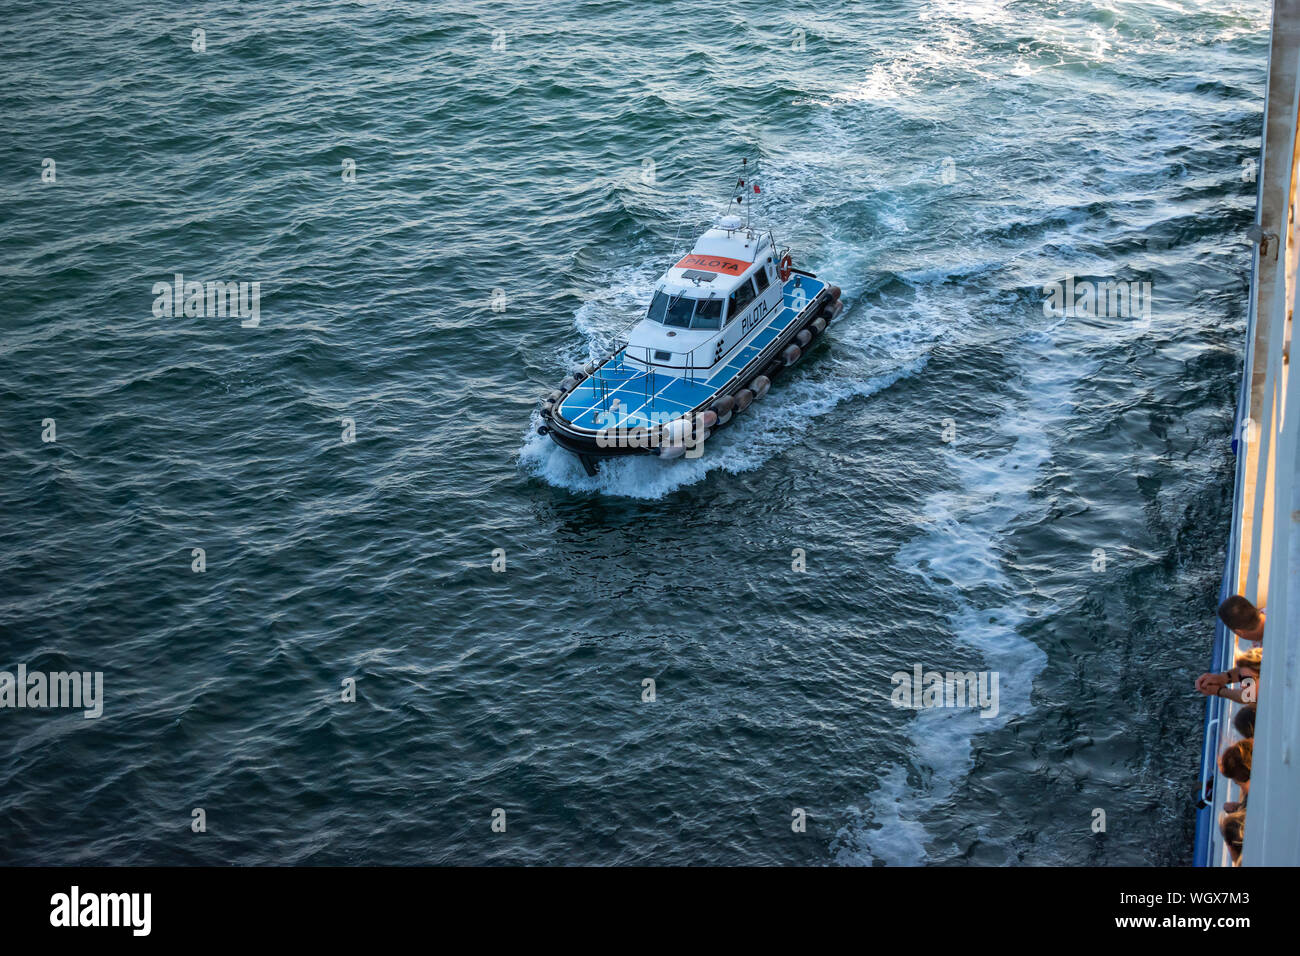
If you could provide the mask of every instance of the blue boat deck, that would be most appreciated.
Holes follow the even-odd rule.
[[[559,413],[577,427],[593,430],[604,428],[628,428],[662,423],[684,414],[709,399],[747,365],[769,344],[788,328],[798,315],[794,296],[796,277],[791,277],[783,286],[783,306],[772,319],[735,352],[725,366],[714,371],[707,379],[698,370],[693,379],[645,369],[627,359],[623,349],[563,399]],[[799,279],[804,309],[826,285],[820,280],[801,275]]]

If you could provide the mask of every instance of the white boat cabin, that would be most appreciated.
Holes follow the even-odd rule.
[[[629,333],[626,357],[636,363],[669,375],[708,371],[723,360],[736,344],[782,308],[782,284],[778,272],[777,254],[770,233],[746,228],[738,216],[728,216],[700,237],[691,252],[666,271],[656,285],[647,316]]]

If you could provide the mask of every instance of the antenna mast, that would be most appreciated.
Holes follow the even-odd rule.
[[[736,204],[743,204],[745,212],[745,228],[747,232],[751,231],[751,211],[753,195],[762,195],[758,183],[758,161],[755,162],[754,171],[751,177],[747,158],[742,158],[742,170],[733,194],[733,199]]]
[[[745,226],[747,233],[750,229],[750,215],[751,201],[749,191],[744,189],[746,218]],[[740,183],[743,190],[745,186],[745,181],[744,177],[747,171],[748,163],[748,158],[742,158],[742,175]]]

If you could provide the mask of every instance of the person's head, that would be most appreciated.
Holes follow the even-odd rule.
[[[1253,739],[1246,739],[1233,744],[1222,752],[1219,764],[1220,770],[1225,776],[1240,784],[1248,783],[1250,779],[1253,753]]]
[[[1252,636],[1262,631],[1262,615],[1252,603],[1243,596],[1233,595],[1224,601],[1218,608],[1218,615],[1225,625],[1241,637],[1250,640],[1258,640],[1259,636]]]
[[[1237,668],[1246,667],[1258,673],[1260,669],[1260,665],[1262,661],[1262,648],[1256,647],[1244,652],[1236,655],[1234,663]]]
[[[1233,813],[1224,813],[1220,815],[1220,829],[1225,843],[1228,847],[1234,861],[1240,857],[1244,843],[1245,811],[1240,810]]]
[[[1256,711],[1256,704],[1249,704],[1239,709],[1234,716],[1233,721],[1234,728],[1243,739],[1252,739],[1254,735]]]

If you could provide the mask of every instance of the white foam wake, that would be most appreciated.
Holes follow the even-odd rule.
[[[999,674],[999,709],[996,717],[982,717],[976,708],[939,708],[918,710],[909,741],[914,763],[910,780],[907,767],[887,767],[866,811],[838,833],[833,848],[836,863],[868,865],[877,860],[894,865],[916,865],[926,861],[928,836],[922,824],[925,814],[941,805],[973,767],[972,740],[1031,710],[1031,684],[1047,663],[1045,652],[1018,632],[1028,617],[1028,604],[1002,568],[999,547],[1013,525],[1035,507],[1030,497],[1042,466],[1050,460],[1050,436],[1070,415],[1073,388],[1089,371],[1061,354],[1050,337],[1039,334],[1022,344],[1018,403],[999,421],[998,431],[1014,439],[1004,453],[983,457],[964,454],[959,443],[947,453],[948,464],[959,479],[959,490],[935,493],[925,502],[922,519],[927,529],[898,551],[896,562],[925,582],[938,599],[953,606],[948,621],[956,642],[979,653],[985,669]],[[943,649],[937,645],[932,660],[898,662],[897,670],[909,671],[916,662],[928,670],[958,670],[942,659]]]

